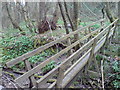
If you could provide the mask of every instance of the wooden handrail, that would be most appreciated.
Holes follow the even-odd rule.
[[[40,69],[44,67],[46,65],[51,61],[57,58],[67,52],[71,49],[77,45],[81,42],[87,39],[92,35],[98,32],[99,32],[98,34],[88,42],[80,48],[66,59],[59,65],[53,69],[40,79],[37,81],[36,82],[36,87],[38,87],[43,84],[46,83],[47,83],[47,81],[55,75],[61,76],[59,74],[64,75],[63,79],[61,80],[64,80],[61,85],[63,87],[65,87],[75,76],[86,64],[89,60],[89,56],[90,56],[94,41],[96,40],[96,45],[95,43],[94,49],[92,53],[94,53],[95,54],[104,44],[106,40],[106,37],[110,38],[112,36],[112,32],[110,33],[108,33],[109,26],[110,28],[112,25],[113,27],[109,30],[114,32],[115,26],[114,26],[113,26],[118,20],[117,18],[116,20],[106,27],[107,26],[102,26],[96,30],[85,36],[77,41],[73,43],[69,46],[62,50],[56,54],[52,56],[46,60],[44,61],[40,64],[30,70],[19,77],[15,79],[15,82],[20,83],[22,82],[33,75],[34,74],[40,71]],[[22,61],[31,56],[36,54],[37,53],[41,52],[41,51],[46,49],[50,46],[49,45],[51,46],[66,39],[72,35],[76,34],[76,33],[80,32],[79,30],[77,31],[75,31],[59,39],[45,45],[28,53],[21,56],[16,59],[13,60],[13,62],[11,61],[7,63],[7,66],[13,66],[11,65],[16,64],[20,61]],[[82,56],[79,58],[78,59],[70,68],[65,71],[64,70],[65,68],[66,70],[66,64],[67,64],[75,59],[77,59],[76,57],[80,56],[80,54],[84,52],[85,51],[87,52]],[[76,66],[77,66],[80,65],[78,70],[74,73],[72,73],[72,75],[68,78],[67,79],[67,74],[69,77],[69,74],[73,71],[71,70],[75,70]],[[58,85],[60,79],[57,79],[57,81],[53,82],[54,83],[50,85],[49,88],[54,87],[58,81]],[[63,70],[62,71],[63,73],[61,74],[60,71],[59,73],[61,66]],[[88,28],[88,26],[81,28],[82,29]],[[101,30],[99,29],[103,29],[100,33],[99,31]],[[93,26],[95,24],[94,22]],[[93,24],[89,25],[90,26]],[[101,22],[100,20],[99,22]],[[42,50],[41,48],[42,47]],[[89,51],[86,51],[87,50]],[[19,61],[16,61],[17,60]]]
[[[100,20],[95,22],[89,25],[79,29],[75,31],[70,33],[70,34],[65,35],[65,36],[60,38],[57,40],[51,42],[40,47],[36,49],[34,49],[34,50],[24,54],[23,55],[16,58],[6,63],[6,66],[9,67],[10,67],[20,62],[21,61],[22,61],[32,56],[34,56],[34,55],[39,53],[54,45],[70,37],[72,36],[70,35],[74,35],[78,33],[79,32],[81,32],[81,30],[85,29],[97,23],[104,21],[106,19],[102,19]]]
[[[107,28],[108,28],[113,25],[114,23],[117,22],[117,20],[114,21],[113,23],[110,24],[107,28],[103,29],[103,31],[101,32],[96,36],[91,41],[93,40],[94,41],[95,39],[98,39],[98,41],[97,42],[99,42],[100,44],[103,44],[104,42],[100,43],[100,41],[102,41],[107,36],[104,34],[103,33],[106,33],[107,32]],[[84,58],[84,56],[86,56],[87,55],[87,53],[84,54],[78,61],[75,62],[75,64],[72,65],[64,74],[66,76],[82,60],[82,58]],[[71,61],[71,59],[74,57],[74,54],[76,56],[76,52],[78,52],[76,51],[75,54],[74,53],[70,56],[70,58],[69,57],[62,64],[54,69],[53,69],[53,71],[55,70],[58,70],[59,67],[63,67],[67,63],[67,61]],[[37,85],[39,86],[40,84],[44,84],[40,82],[43,82],[43,81],[46,82],[46,81],[43,80],[47,80],[48,78],[46,79],[46,77],[49,77],[49,74],[51,75],[50,73],[46,75],[46,77],[44,77],[45,78],[37,81]],[[104,35],[104,37],[102,38],[100,37],[102,33],[102,35]],[[96,49],[96,52],[93,51],[95,54],[99,49]],[[65,85],[63,85],[64,88],[67,83]],[[51,72],[51,73],[54,73],[54,72]],[[96,44],[97,46],[98,44]],[[57,73],[55,73],[56,75]],[[89,53],[90,51],[88,52]],[[100,38],[101,38],[101,39]],[[101,39],[102,39],[102,40]],[[88,44],[89,45],[89,44]],[[96,47],[96,46],[95,47]],[[82,47],[81,47],[82,48]],[[87,61],[86,61],[87,62]],[[81,67],[81,66],[80,67]],[[82,66],[83,67],[83,66]],[[52,77],[52,76],[51,77]]]
[[[57,58],[67,52],[74,47],[84,40],[88,38],[92,35],[98,32],[100,29],[106,27],[104,26],[101,27],[87,35],[82,38],[69,46],[59,52],[51,57],[44,61],[40,64],[35,67],[24,74],[16,79],[15,81],[18,82],[18,83],[24,81],[22,80],[26,80],[24,79],[27,78],[40,70],[40,69],[46,65],[51,61]]]

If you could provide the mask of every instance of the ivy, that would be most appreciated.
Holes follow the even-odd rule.
[[[4,65],[7,61],[8,61],[19,56],[23,55],[24,53],[28,53],[27,52],[32,50],[33,48],[33,42],[29,37],[25,36],[20,36],[22,37],[9,37],[2,39],[0,43],[1,47],[3,50],[2,54],[3,52],[2,60]]]
[[[120,71],[120,61],[114,61],[112,67],[113,70],[115,74],[113,74],[111,75],[114,80],[112,82],[114,87],[116,88],[120,88],[120,73],[119,75]]]
[[[44,67],[42,68],[42,72],[45,73],[46,73],[54,68],[55,68],[56,65],[54,64],[56,64],[55,61],[52,61]]]
[[[35,49],[34,46],[34,40],[26,36],[23,36],[19,37],[10,37],[2,39],[1,43],[0,41],[1,47],[3,49],[3,53],[2,60],[3,65],[7,62],[14,58],[15,58],[24,54],[34,49]],[[57,49],[50,48],[46,50],[41,52],[40,53],[29,58],[28,59],[30,62],[32,64],[43,61],[47,58],[56,53]],[[24,68],[25,64],[24,66],[24,62],[21,62],[19,63],[15,66],[12,67],[12,69],[17,70],[20,68]],[[53,66],[50,67],[52,67],[54,66],[51,64],[49,64]]]

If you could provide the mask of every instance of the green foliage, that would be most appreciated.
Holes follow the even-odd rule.
[[[19,37],[11,37],[2,39],[1,43],[0,41],[1,47],[3,50],[3,58],[2,56],[3,62],[7,62],[6,61],[17,57],[27,52],[32,50],[33,48],[33,42],[32,41],[29,37],[23,36]]]
[[[75,85],[73,86],[76,86],[80,84],[78,83],[80,82],[76,81],[72,83]]]
[[[113,61],[113,66],[112,67],[115,72],[119,72],[120,70],[120,62],[119,61],[115,61],[114,63]]]
[[[33,56],[28,59],[30,62],[31,63],[35,63],[39,61],[43,61],[44,59],[45,58],[40,56],[42,55],[37,55]]]
[[[37,55],[33,56],[28,59],[31,63],[35,63],[43,61],[47,58],[45,57],[48,57],[56,53],[56,51],[55,51],[51,48],[49,49],[48,49]]]
[[[59,24],[63,25],[65,23],[60,19],[58,19],[57,24]]]
[[[114,61],[112,67],[112,68],[114,72],[115,73],[109,75],[113,78],[113,79],[112,83],[115,88],[120,88],[120,73],[119,75],[120,71],[120,61]]]
[[[3,49],[2,56],[2,61],[3,65],[10,60],[17,57],[22,55],[36,48],[34,48],[34,45],[33,41],[35,41],[29,37],[25,36],[20,36],[22,37],[7,37],[3,39],[0,41],[1,47]],[[33,56],[27,59],[32,63],[30,64],[32,64],[45,60],[46,58],[56,53],[57,49],[50,48],[46,50],[37,55]],[[25,62],[21,62],[15,66],[11,67],[16,70],[19,68],[23,68],[25,66],[24,63]]]
[[[81,22],[78,24],[84,26],[82,27],[86,26],[86,23],[85,22]]]
[[[55,61],[52,61],[44,67],[42,68],[42,72],[45,73],[53,69],[54,67],[55,69],[56,64],[55,66]]]
[[[100,24],[96,24],[90,27],[93,27],[93,29],[96,29],[100,27]]]
[[[115,88],[120,88],[120,81],[116,80],[115,81],[114,79],[113,84]]]
[[[31,35],[31,34],[34,35],[36,34],[34,33],[37,28],[32,27],[31,31],[28,27],[27,28],[28,24],[27,22],[21,22],[19,25],[24,31],[26,34]],[[35,22],[33,22],[31,23],[35,25],[34,26],[36,25]],[[32,34],[32,32],[33,32],[33,33]]]
[[[97,54],[96,56],[96,60],[102,60],[103,57]]]

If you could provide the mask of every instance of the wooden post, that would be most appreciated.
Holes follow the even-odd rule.
[[[94,54],[95,47],[97,42],[97,40],[98,39],[94,38],[94,42],[91,50],[90,55],[88,62],[88,64],[85,68],[85,74],[87,74],[88,69],[93,58]]]
[[[33,77],[35,76],[31,76],[30,78],[29,76],[30,83],[30,87],[35,86],[36,82],[35,78]],[[29,61],[28,60],[24,60],[25,66],[27,67],[25,67],[27,71],[28,71],[32,69]]]
[[[71,41],[69,37],[67,40],[68,47],[69,46],[71,45]],[[70,56],[73,52],[72,48],[69,52],[68,50],[68,56]]]
[[[62,66],[59,68],[59,72],[56,84],[57,89],[58,88],[62,88],[62,83],[64,76],[64,66]]]
[[[91,33],[91,27],[88,27],[89,33]]]
[[[118,21],[114,24],[115,26],[115,27],[113,31],[112,39],[111,39],[112,41],[115,36],[116,31],[118,23]]]
[[[98,73],[100,74],[100,72],[97,61],[94,53],[93,59],[95,64],[95,67]]]
[[[108,37],[112,26],[110,26],[108,31],[107,32],[105,43],[104,47],[105,46],[109,43],[108,42],[109,38]]]

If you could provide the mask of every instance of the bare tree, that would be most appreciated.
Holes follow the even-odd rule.
[[[18,28],[22,35],[25,35],[25,33],[23,29],[19,26],[15,20],[13,20],[12,16],[10,14],[9,10],[8,3],[6,3],[6,9],[9,17],[14,27],[14,28]]]
[[[53,18],[52,21],[56,23],[57,23],[58,18],[59,20],[58,13],[58,3],[56,3],[55,10],[53,14]]]
[[[64,23],[65,28],[66,30],[66,34],[69,34],[69,30],[67,26],[67,19],[66,21],[65,16],[61,2],[58,2],[61,13]]]
[[[66,15],[70,23],[72,30],[73,31],[75,31],[74,28],[72,21],[68,12],[67,4],[66,4],[65,0],[64,1],[64,8],[65,6]]]
[[[78,2],[74,2],[74,10],[73,8],[74,12],[73,10],[74,14],[73,19],[74,30],[77,30],[78,26],[78,5],[79,7]],[[75,36],[75,41],[79,39],[79,37],[77,33]]]
[[[114,18],[112,14],[110,9],[109,2],[105,2],[105,11],[108,18],[109,18],[110,22],[113,22],[114,20]]]
[[[33,24],[29,15],[28,8],[27,10],[28,4],[28,3],[27,1],[25,6],[21,5],[18,1],[18,3],[21,7],[21,10],[20,11],[23,16],[26,23],[28,24],[26,26],[32,34],[33,31],[32,28],[35,28],[34,24]]]
[[[79,5],[78,2],[74,2],[74,4],[73,8],[74,6],[73,11],[74,12],[73,21],[74,29],[72,30],[77,30],[78,28],[78,9]],[[79,40],[79,34],[75,34],[74,37],[75,42],[76,41]],[[78,44],[75,48],[76,51],[79,47],[79,46]]]

